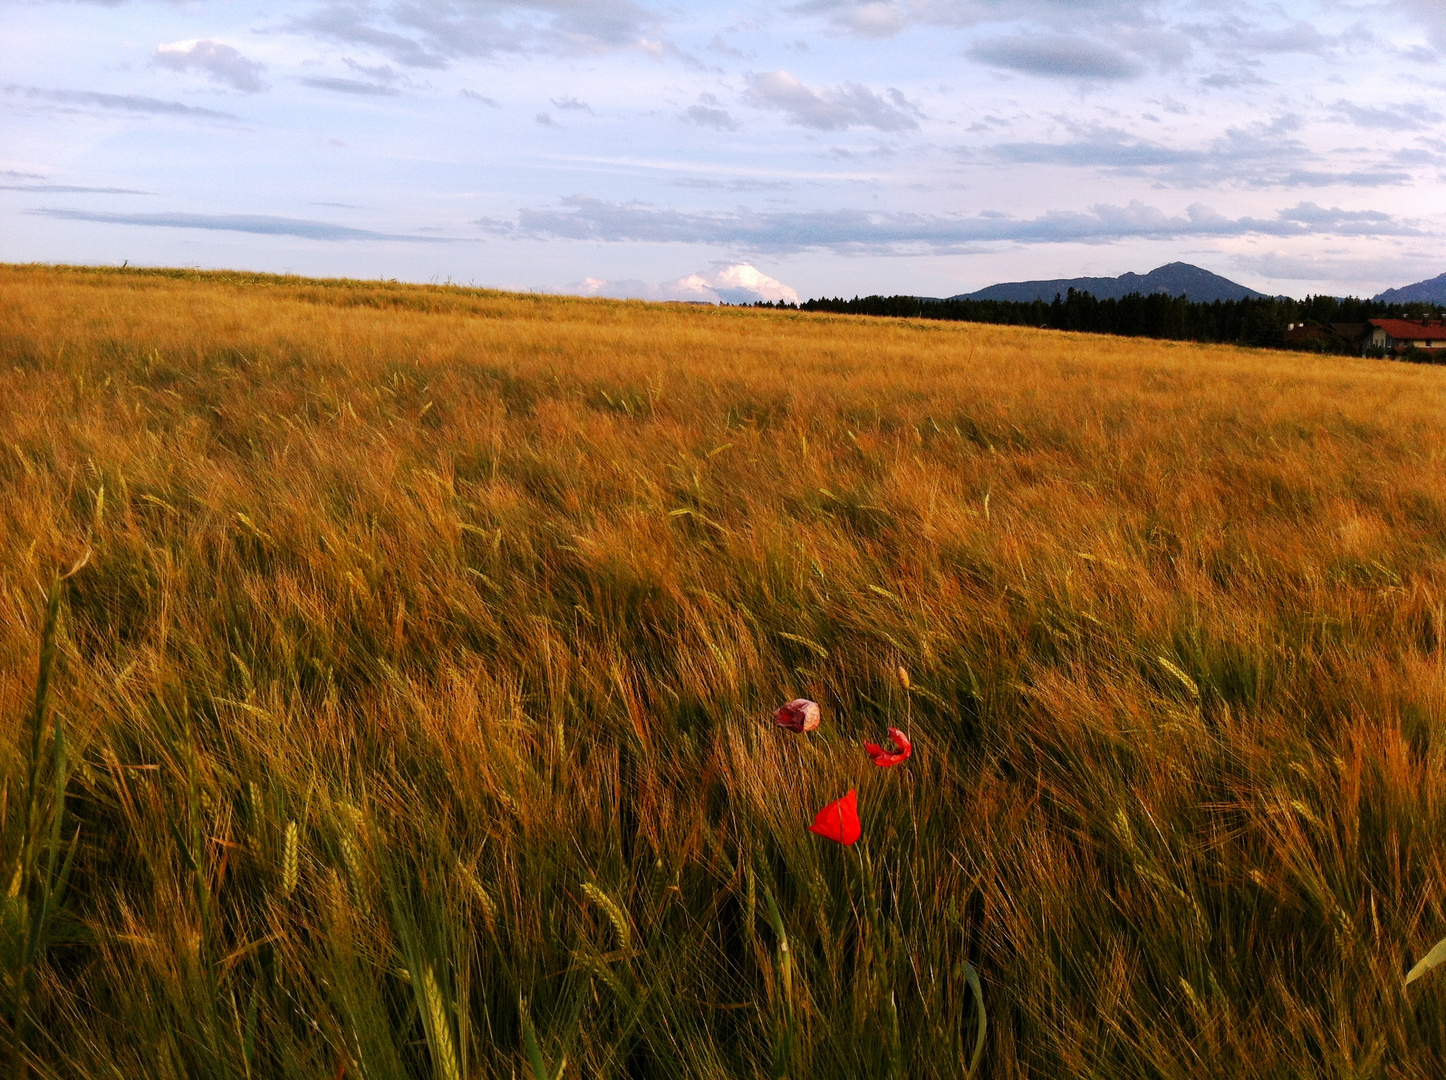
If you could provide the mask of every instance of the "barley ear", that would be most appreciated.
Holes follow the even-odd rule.
[[[296,820],[290,820],[286,826],[282,856],[282,894],[289,897],[297,886],[299,869],[299,845],[298,826]]]
[[[483,915],[489,931],[495,934],[496,930],[495,924],[497,911],[495,902],[487,890],[472,870],[459,858],[457,864],[458,874],[477,900],[482,909]]]
[[[457,1054],[441,991],[431,965],[422,970],[421,993],[427,1016],[431,1044],[438,1080],[462,1080]]]
[[[589,882],[583,884],[583,890],[588,897],[602,909],[614,928],[622,948],[626,949],[630,948],[631,940],[630,922],[625,911],[610,897],[593,883]]]
[[[1200,691],[1199,686],[1192,677],[1166,657],[1159,655],[1156,659],[1163,669],[1173,676],[1187,691],[1193,697],[1200,697]]]

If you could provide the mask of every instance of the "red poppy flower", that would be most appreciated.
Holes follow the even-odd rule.
[[[821,720],[820,708],[815,702],[805,699],[794,699],[775,711],[775,722],[780,726],[797,733],[804,733],[817,729]]]
[[[866,751],[877,766],[884,767],[890,767],[898,764],[906,760],[911,756],[912,748],[910,741],[901,731],[895,728],[888,728],[889,737],[899,748],[897,752],[888,751],[875,744],[866,741],[864,744]]]
[[[858,815],[856,792],[851,789],[844,797],[830,804],[818,812],[809,830],[846,846],[854,844],[861,836],[861,823]]]

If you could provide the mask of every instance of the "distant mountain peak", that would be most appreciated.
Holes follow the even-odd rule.
[[[1028,302],[1038,299],[1049,302],[1057,295],[1064,295],[1072,288],[1079,292],[1086,292],[1100,299],[1118,299],[1132,293],[1163,293],[1173,296],[1185,296],[1196,302],[1258,298],[1266,295],[1188,263],[1177,261],[1160,266],[1143,275],[1128,273],[1113,278],[1093,277],[1000,283],[975,292],[956,296],[950,299],[990,300]]]
[[[1385,290],[1372,299],[1392,303],[1422,302],[1440,304],[1446,304],[1446,272],[1436,277],[1397,288]]]

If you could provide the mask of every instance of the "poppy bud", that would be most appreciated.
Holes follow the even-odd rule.
[[[775,713],[775,721],[777,725],[797,733],[804,733],[816,729],[821,721],[821,712],[817,703],[806,699],[795,699],[777,709]]]
[[[901,665],[897,667],[897,677],[902,688],[906,691],[910,690],[911,686],[911,682],[908,670]]]

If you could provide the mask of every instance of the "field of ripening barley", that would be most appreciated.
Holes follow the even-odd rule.
[[[510,295],[461,289],[220,274],[8,266],[0,268],[0,1062],[12,1077],[416,1080],[993,1078],[1434,1080],[1446,1074],[1446,967],[1404,980],[1446,930],[1446,369],[973,325]]]

